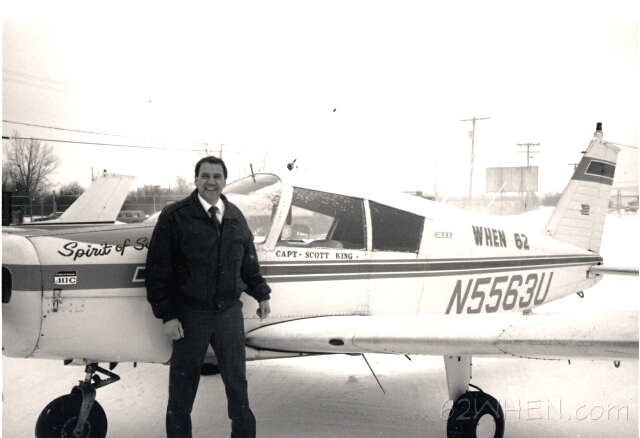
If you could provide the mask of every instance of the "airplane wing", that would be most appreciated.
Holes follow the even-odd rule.
[[[638,360],[638,311],[614,311],[606,312],[575,314],[544,313],[536,314],[447,315],[393,316],[334,316],[303,319],[273,324],[257,328],[247,334],[247,345],[259,349],[293,352],[362,354],[367,353],[381,353],[415,355],[498,355],[540,359],[555,359],[580,358],[621,360],[626,359]]]

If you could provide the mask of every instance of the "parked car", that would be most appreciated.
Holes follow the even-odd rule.
[[[143,211],[127,210],[121,210],[118,215],[117,221],[127,223],[136,223],[144,221],[147,217]]]
[[[630,212],[637,212],[639,208],[639,201],[630,201],[626,208],[625,206],[625,211]]]
[[[34,218],[33,221],[36,222],[42,221],[46,221],[59,218],[65,212],[55,212],[57,213],[52,213],[46,216],[38,218]]]

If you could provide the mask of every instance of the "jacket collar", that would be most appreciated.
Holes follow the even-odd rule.
[[[198,198],[198,191],[199,190],[195,189],[188,198],[189,202],[191,216],[198,217],[209,219],[209,215],[204,209],[201,203]],[[241,216],[240,212],[235,205],[228,201],[228,200],[224,194],[220,194],[220,198],[223,202],[225,206],[225,213],[223,219],[223,223],[227,220],[231,220],[236,222]]]

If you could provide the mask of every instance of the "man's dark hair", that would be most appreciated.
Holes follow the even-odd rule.
[[[208,156],[203,158],[198,161],[195,167],[195,178],[197,178],[199,174],[199,170],[202,163],[205,162],[212,164],[219,164],[222,166],[225,180],[227,179],[228,175],[227,167],[226,166],[223,160],[217,157],[213,156]]]

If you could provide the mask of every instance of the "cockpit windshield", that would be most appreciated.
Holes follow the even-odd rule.
[[[279,202],[282,190],[282,182],[276,175],[270,174],[258,174],[240,179],[231,183],[226,186],[223,192],[230,202],[234,203],[243,213],[254,236],[254,243],[263,243],[267,236],[269,230]]]

